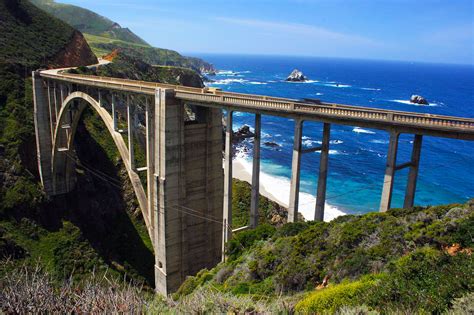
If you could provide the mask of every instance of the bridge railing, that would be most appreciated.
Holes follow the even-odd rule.
[[[457,117],[399,111],[330,103],[307,103],[296,100],[276,97],[229,92],[224,92],[217,89],[186,87],[178,85],[140,81],[108,77],[61,73],[57,74],[41,73],[43,77],[101,88],[107,88],[132,92],[154,95],[156,88],[166,88],[175,89],[176,97],[184,100],[205,103],[210,103],[249,108],[256,110],[272,110],[294,114],[314,114],[340,118],[345,118],[404,124],[408,125],[448,129],[474,130],[474,119]]]

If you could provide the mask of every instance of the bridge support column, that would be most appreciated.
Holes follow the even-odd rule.
[[[392,131],[390,134],[390,138],[388,151],[387,158],[385,174],[384,178],[383,187],[380,206],[380,212],[386,212],[389,208],[390,210],[393,189],[394,177],[396,169],[396,163],[398,147],[399,133],[398,131]]]
[[[157,188],[155,198],[155,255],[156,259],[155,270],[155,279],[156,291],[165,295],[176,290],[183,280],[183,233],[182,220],[184,211],[182,207],[181,200],[185,197],[182,190],[182,179],[184,175],[182,171],[182,144],[184,119],[182,106],[174,97],[174,89],[157,89],[155,97],[155,131],[154,135],[155,145],[155,187]]]
[[[404,208],[413,207],[416,189],[417,178],[418,174],[420,157],[421,153],[422,139],[422,135],[415,135],[414,138],[413,147],[412,151],[411,162],[408,178],[404,203]]]
[[[38,165],[41,182],[45,191],[48,195],[53,193],[52,162],[51,164],[52,156],[52,139],[50,127],[51,121],[49,115],[49,110],[45,93],[43,86],[43,81],[38,72],[32,72],[33,82],[34,119],[36,140]]]
[[[115,93],[112,93],[111,99],[112,97],[111,104],[111,111],[113,123],[113,127],[114,131],[118,131],[117,122],[116,102],[116,100]]]
[[[223,261],[225,258],[225,244],[231,239],[232,233],[232,165],[232,142],[233,132],[232,128],[233,124],[233,113],[229,108],[227,112],[225,139],[224,167],[224,187],[223,216],[223,224],[222,253]]]
[[[127,120],[128,142],[129,160],[130,164],[130,168],[135,171],[135,164],[134,143],[134,133],[133,131],[135,127],[135,118],[136,114],[130,103],[130,95],[126,95]]]
[[[54,89],[53,87],[54,98],[55,116],[55,125],[56,125],[58,117],[59,112],[58,105],[58,97],[57,92],[58,94],[57,88],[57,84],[58,83],[54,82]]]
[[[98,90],[98,101],[99,107],[102,107],[103,106],[102,101],[102,97],[101,90]]]
[[[255,127],[253,147],[253,160],[252,181],[251,198],[250,221],[250,227],[254,228],[258,225],[259,217],[258,209],[259,203],[259,188],[260,166],[260,155],[261,133],[261,114],[255,114]]]
[[[323,138],[321,148],[320,163],[318,180],[317,195],[315,213],[315,221],[324,221],[324,213],[326,197],[327,177],[328,171],[329,149],[330,135],[330,131],[331,125],[328,123],[324,123],[323,128]]]
[[[292,165],[292,169],[291,180],[289,205],[288,212],[288,222],[294,222],[297,220],[298,214],[299,190],[300,186],[300,175],[301,151],[302,141],[303,121],[299,119],[295,119],[294,140],[293,148]]]
[[[146,156],[147,178],[147,199],[148,203],[147,208],[147,214],[154,230],[156,227],[154,223],[155,221],[155,196],[157,195],[157,191],[155,177],[155,157],[154,148],[155,142],[154,140],[156,136],[154,130],[154,106],[150,106],[149,102],[148,97],[145,97],[145,113],[146,135]],[[154,238],[156,233],[154,233],[151,237],[154,244],[155,242]]]

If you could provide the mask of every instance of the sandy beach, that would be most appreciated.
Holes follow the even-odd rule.
[[[290,181],[286,178],[273,176],[261,171],[260,174],[260,194],[277,203],[287,208],[289,203]],[[251,183],[252,163],[238,156],[237,158],[233,160],[233,177],[237,179]],[[314,218],[315,205],[316,201],[315,197],[308,193],[300,192],[299,205],[299,212],[303,215],[306,220],[313,220]],[[326,203],[324,219],[326,221],[330,221],[336,217],[345,214],[345,213],[333,206]]]

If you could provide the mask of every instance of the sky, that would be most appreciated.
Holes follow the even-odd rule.
[[[311,56],[414,61],[446,63],[474,64],[474,0],[247,0],[123,0],[57,0],[61,2],[78,5],[100,14],[128,28],[154,46],[176,50],[185,54],[216,53]]]

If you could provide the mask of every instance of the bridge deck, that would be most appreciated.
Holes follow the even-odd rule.
[[[264,114],[318,121],[386,130],[394,128],[402,132],[468,140],[474,140],[474,118],[468,118],[428,114],[363,107],[322,102],[318,104],[291,99],[249,94],[226,92],[211,88],[196,88],[174,85],[105,77],[60,73],[48,71],[42,71],[41,76],[46,79],[58,80],[90,87],[150,95],[155,95],[156,88],[167,88],[174,89],[176,98],[197,105],[226,108],[237,111],[260,113]]]

